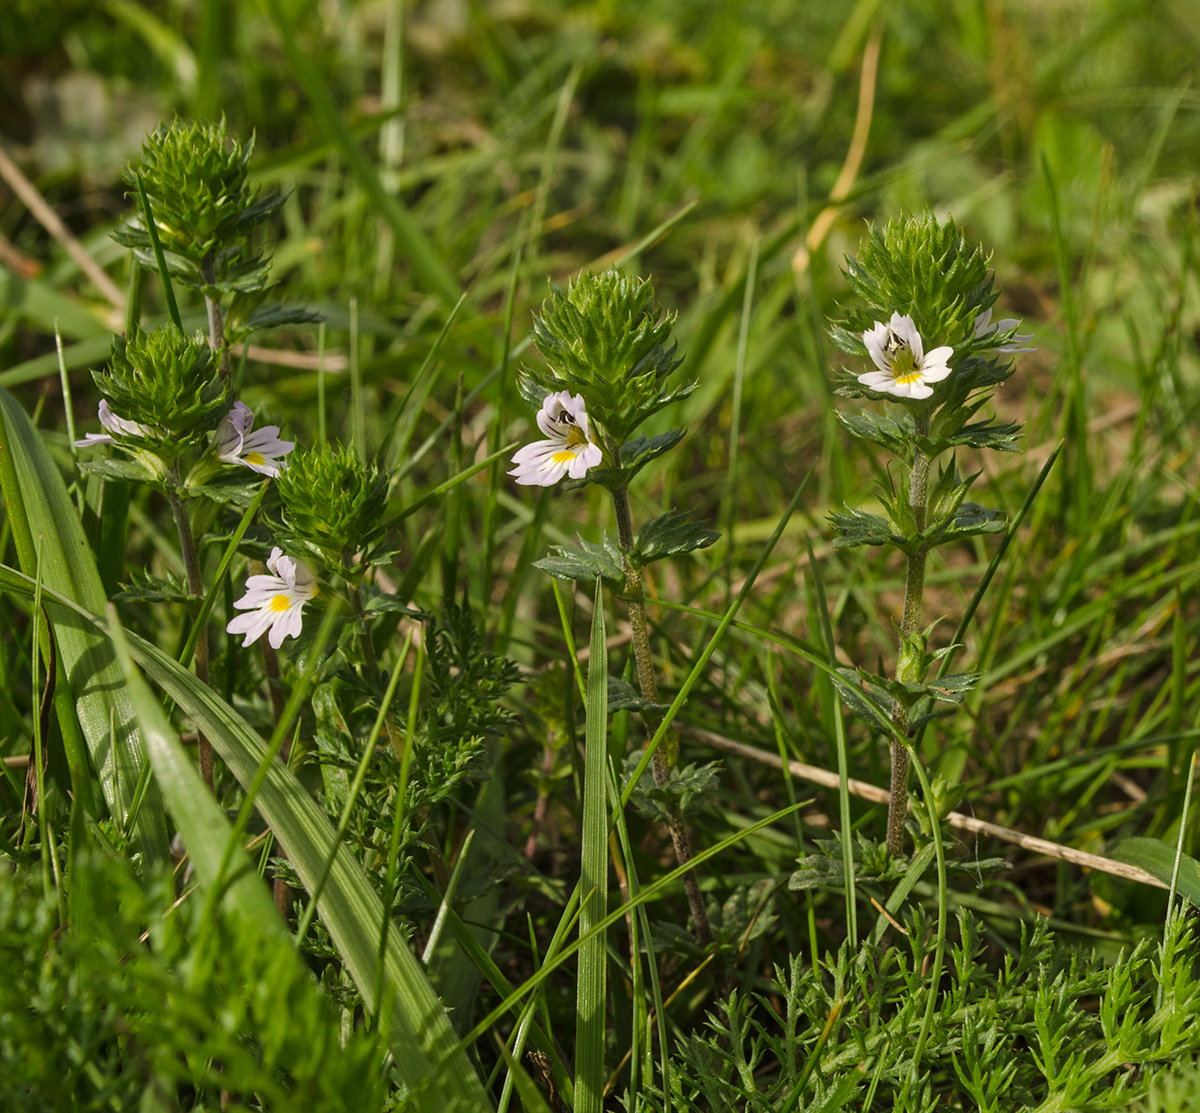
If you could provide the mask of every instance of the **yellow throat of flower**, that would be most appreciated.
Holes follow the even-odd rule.
[[[901,344],[891,356],[891,368],[895,381],[899,384],[909,384],[921,380],[921,369],[916,362],[911,348],[906,344]]]

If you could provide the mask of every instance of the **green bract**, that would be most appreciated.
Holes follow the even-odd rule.
[[[311,449],[294,451],[275,482],[282,503],[283,539],[295,541],[321,556],[328,564],[348,566],[351,557],[369,546],[384,530],[383,513],[387,500],[388,478],[376,465],[364,465],[352,447],[334,447],[324,443]]]
[[[175,447],[175,454],[213,428],[230,409],[233,391],[229,383],[220,377],[211,348],[199,332],[188,338],[171,324],[147,333],[134,327],[126,337],[114,336],[112,361],[107,371],[93,372],[93,378],[115,415],[138,423],[161,435],[156,438]]]
[[[663,315],[654,298],[653,289],[648,279],[634,279],[612,269],[599,274],[584,272],[564,288],[551,284],[551,295],[543,304],[541,317],[534,317],[534,339],[548,366],[524,369],[523,394],[536,407],[548,393],[564,390],[582,395],[590,419],[597,425],[607,454],[616,461],[620,448],[642,422],[668,404],[691,393],[695,383],[669,389],[664,382],[681,362],[675,358],[675,344],[669,344],[674,314]]]
[[[282,204],[284,196],[275,190],[259,199],[257,186],[249,181],[248,164],[254,148],[253,138],[244,146],[226,136],[225,123],[185,123],[177,119],[153,132],[144,140],[141,165],[128,168],[123,177],[134,187],[139,179],[145,189],[171,272],[190,287],[207,290],[259,289],[266,284],[267,265],[251,253],[245,240],[251,231]],[[142,264],[152,268],[155,264],[143,214],[139,211],[123,219],[113,238],[134,250]]]
[[[950,218],[942,224],[928,211],[923,216],[896,218],[879,227],[872,225],[858,255],[847,259],[845,274],[856,304],[840,307],[845,315],[830,328],[835,343],[844,351],[858,355],[867,351],[860,335],[878,321],[887,322],[893,311],[910,316],[928,347],[951,345],[956,355],[973,346],[975,318],[996,302],[988,256],[979,245],[970,245]]]

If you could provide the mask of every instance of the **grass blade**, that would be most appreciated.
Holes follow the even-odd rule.
[[[594,931],[607,909],[608,881],[605,765],[607,757],[607,653],[602,580],[597,576],[587,677],[585,764],[581,850],[581,913],[579,930],[581,938],[577,991],[576,1060],[576,1113],[602,1113],[603,1103],[606,1002],[606,936],[603,930]]]
[[[386,189],[378,172],[348,128],[320,77],[297,43],[294,29],[279,0],[266,0],[270,16],[279,31],[290,72],[303,89],[317,118],[338,147],[376,209],[390,225],[398,242],[411,260],[414,270],[449,304],[453,305],[460,297],[459,285],[418,224],[397,198]]]
[[[99,573],[67,489],[39,434],[12,395],[0,387],[0,481],[20,565],[28,575],[36,571],[38,544],[42,554],[42,578],[48,597],[57,592],[94,615],[102,611],[106,601]],[[107,637],[91,628],[54,623],[58,652],[67,681],[63,699],[55,700],[60,719],[76,717],[111,814],[123,825],[145,759],[121,671]],[[168,860],[167,826],[156,787],[150,785],[132,832],[136,848],[152,861]],[[81,755],[68,753],[68,761],[82,774],[85,768]],[[68,742],[76,736],[73,725],[63,725],[63,735]]]

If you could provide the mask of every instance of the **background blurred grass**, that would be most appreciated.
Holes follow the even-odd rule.
[[[127,206],[117,174],[160,118],[225,114],[234,132],[257,135],[260,180],[289,189],[274,271],[287,295],[327,314],[331,436],[349,437],[358,410],[369,451],[395,452],[395,414],[447,315],[450,299],[410,260],[371,194],[373,176],[404,205],[469,301],[450,333],[405,457],[404,492],[444,479],[457,381],[464,385],[463,442],[473,452],[503,404],[504,440],[524,436],[529,417],[487,377],[503,353],[504,290],[519,249],[514,342],[554,279],[606,260],[691,204],[671,233],[623,264],[653,278],[665,307],[680,312],[680,350],[702,387],[671,417],[691,434],[660,477],[633,492],[638,518],[665,504],[696,507],[732,534],[703,557],[660,573],[659,595],[719,610],[810,465],[819,465],[798,515],[742,617],[805,637],[811,593],[803,535],[812,537],[847,660],[888,659],[895,636],[875,597],[898,606],[899,571],[865,550],[829,551],[823,514],[842,503],[863,504],[884,467],[836,432],[823,325],[843,289],[838,268],[869,220],[932,207],[993,250],[1004,315],[1023,316],[1038,345],[996,400],[1003,415],[1028,423],[1023,457],[982,460],[981,501],[1013,510],[1059,437],[1068,447],[978,619],[967,649],[986,686],[926,739],[926,759],[992,819],[1100,852],[1125,834],[1171,835],[1181,818],[1182,777],[1200,710],[1196,661],[1198,329],[1195,245],[1200,94],[1189,82],[1200,52],[1200,8],[1175,2],[696,3],[280,3],[302,60],[336,111],[336,123],[317,109],[268,6],[211,0],[156,4],[10,1],[0,25],[0,113],[5,147],[109,273],[123,280],[129,264],[107,233]],[[528,562],[578,529],[593,537],[606,522],[600,494],[535,496],[480,481],[439,512],[412,517],[398,574],[426,602],[439,595],[438,557],[478,594],[494,583],[488,624],[528,663],[561,652],[547,585]],[[73,357],[77,421],[91,420],[87,367],[102,361],[112,312],[21,203],[0,187],[0,374],[52,430],[64,428],[56,372],[33,362],[52,352],[55,320]],[[687,709],[692,722],[775,749],[775,728],[800,758],[831,767],[831,743],[806,670],[740,634]],[[1041,866],[969,899],[1008,919],[1034,907],[1119,936],[1162,915],[1154,894]],[[249,402],[275,411],[289,433],[311,442],[318,427],[314,370],[247,361],[240,370]],[[714,840],[781,797],[777,776],[734,761],[705,828]],[[991,551],[983,542],[933,565],[931,614],[958,615]],[[819,218],[843,169],[860,109],[863,57],[879,41],[868,142],[846,198],[829,226]],[[692,618],[661,610],[659,647],[677,676],[701,632]],[[745,875],[787,873],[796,848],[761,839],[746,850]],[[152,503],[136,503],[132,552],[163,563]],[[852,730],[852,774],[883,783],[883,747]],[[510,740],[514,771],[541,760],[532,736]],[[530,804],[514,781],[508,806],[515,840]],[[342,370],[353,345],[364,390],[352,398]],[[316,333],[305,329],[281,343],[311,357]],[[348,140],[368,154],[368,172],[345,157]],[[855,809],[856,821],[881,829],[877,810]],[[28,696],[14,687],[12,714],[27,714]],[[828,234],[801,252],[814,226]]]

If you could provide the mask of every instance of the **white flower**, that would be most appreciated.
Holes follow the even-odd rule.
[[[252,432],[254,418],[251,410],[239,400],[217,426],[214,438],[217,459],[228,463],[241,465],[271,477],[278,476],[280,469],[278,462],[294,449],[294,442],[279,439],[279,426],[267,426]]]
[[[893,312],[889,323],[876,322],[873,328],[864,332],[862,338],[878,370],[859,375],[858,381],[873,390],[904,398],[923,399],[930,397],[934,391],[929,384],[945,380],[952,372],[947,362],[954,350],[948,346],[938,347],[925,355],[922,339],[911,317]]]
[[[154,433],[147,427],[134,421],[121,418],[112,413],[107,400],[101,399],[98,408],[98,417],[101,424],[108,432],[104,434],[89,433],[83,439],[74,442],[75,447],[87,447],[105,444],[116,445],[119,439],[129,437],[152,438]]]
[[[974,328],[976,339],[984,339],[995,334],[1008,332],[1018,327],[1022,322],[1017,319],[1003,319],[995,323],[991,323],[992,309],[989,308],[976,317]],[[1005,353],[1019,353],[1037,350],[1023,346],[1033,338],[1033,334],[1014,334],[1007,344],[1000,345],[994,350]]]
[[[535,442],[518,450],[511,461],[517,466],[509,472],[518,484],[550,486],[566,476],[575,479],[583,478],[588,470],[602,462],[602,449],[592,441],[583,397],[563,391],[547,395],[537,416],[538,426],[548,439]]]
[[[303,562],[284,556],[280,548],[275,547],[266,563],[274,575],[253,575],[248,578],[245,595],[234,603],[234,608],[249,612],[232,618],[226,628],[228,633],[246,635],[242,645],[247,647],[268,631],[268,641],[272,648],[278,649],[286,637],[298,637],[301,631],[303,604],[318,595],[316,577]]]

